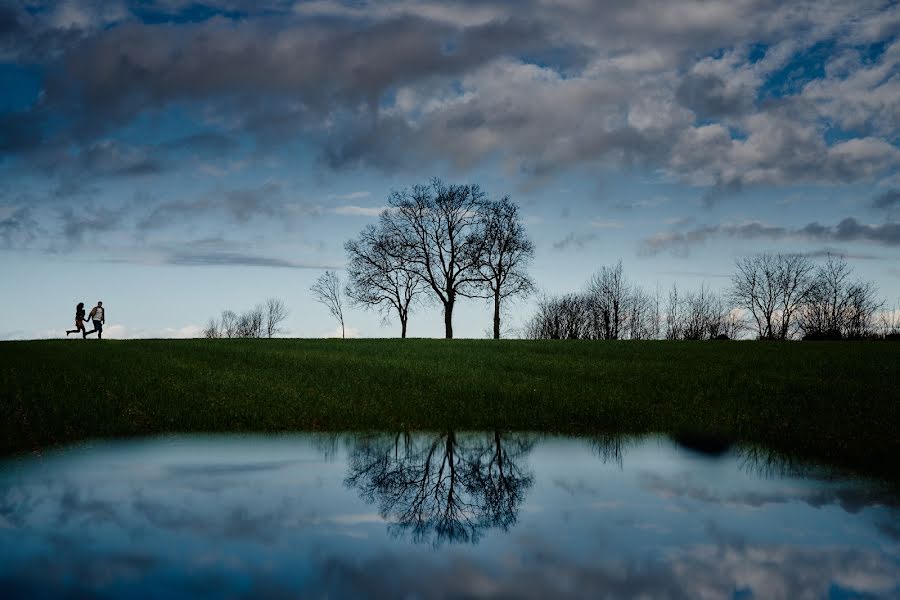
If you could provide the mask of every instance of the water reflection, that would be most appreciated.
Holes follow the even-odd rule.
[[[414,542],[431,541],[435,546],[447,542],[477,542],[484,530],[496,528],[506,532],[516,521],[519,507],[533,480],[524,463],[534,444],[533,437],[521,434],[483,433],[460,434],[449,432],[413,436],[408,433],[366,436],[359,439],[350,450],[349,473],[344,483],[355,490],[367,501],[378,505],[381,516],[392,523],[391,531],[396,535],[408,532]]]
[[[196,597],[508,597],[799,598],[900,597],[900,507],[895,490],[870,482],[841,478],[788,461],[789,469],[771,468],[777,457],[761,450],[736,447],[710,457],[666,438],[565,438],[492,432],[260,437],[183,437],[91,444],[34,457],[0,461],[0,598],[73,597],[185,598]]]

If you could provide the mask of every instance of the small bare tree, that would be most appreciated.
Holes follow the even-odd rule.
[[[266,300],[264,307],[265,315],[264,319],[265,325],[265,331],[266,337],[271,338],[278,334],[283,332],[281,325],[286,319],[289,313],[283,301],[275,298],[270,298]]]
[[[630,288],[625,279],[622,263],[620,260],[614,267],[604,266],[592,276],[588,284],[587,294],[590,317],[590,338],[616,340],[623,336],[627,324],[630,292]]]
[[[221,336],[228,338],[237,337],[238,323],[238,317],[232,310],[224,310],[221,315]]]
[[[208,322],[206,327],[203,332],[203,338],[214,339],[222,337],[221,329],[220,329],[218,321],[214,318],[210,318]]]
[[[401,338],[406,338],[408,320],[412,303],[425,288],[424,280],[416,273],[406,255],[399,246],[400,242],[383,228],[379,229],[372,225],[363,230],[357,239],[348,241],[345,246],[348,256],[348,274],[349,282],[346,289],[346,294],[353,304],[377,309],[386,322],[394,311],[398,314],[401,326]]]
[[[247,338],[261,338],[263,334],[264,310],[262,305],[259,305],[246,311],[237,318],[236,327],[236,337]]]
[[[342,338],[345,338],[345,324],[343,312],[343,301],[342,286],[339,278],[335,272],[328,270],[321,275],[317,279],[310,289],[317,301],[325,305],[331,315],[339,321],[341,328]]]
[[[684,318],[682,314],[682,305],[683,301],[679,296],[677,285],[673,283],[673,285],[668,295],[668,302],[666,310],[666,327],[665,338],[668,340],[675,340],[682,339],[684,327]]]
[[[533,258],[534,246],[527,236],[523,225],[519,217],[518,207],[507,196],[497,201],[488,201],[481,206],[482,230],[483,239],[479,245],[482,252],[479,269],[482,278],[489,291],[493,304],[493,338],[499,340],[501,332],[501,304],[515,296],[524,296],[532,292],[534,285],[526,270]]]

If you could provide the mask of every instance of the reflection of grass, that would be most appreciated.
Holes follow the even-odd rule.
[[[0,343],[0,397],[3,411],[0,444],[5,452],[85,437],[129,435],[168,431],[244,431],[370,429],[498,428],[583,433],[706,430],[900,479],[900,345],[885,343],[617,342],[417,340],[267,340],[117,341],[78,343],[64,340]]]

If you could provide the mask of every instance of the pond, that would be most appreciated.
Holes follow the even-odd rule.
[[[550,437],[536,434],[447,432],[443,433],[258,436],[177,436],[124,441],[101,441],[0,461],[0,597],[254,598],[277,597],[475,597],[815,598],[900,597],[900,502],[895,489],[874,482],[833,476],[821,469],[792,464],[762,450],[725,446],[702,452],[665,437]]]

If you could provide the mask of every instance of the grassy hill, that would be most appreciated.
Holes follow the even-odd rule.
[[[225,431],[456,429],[507,429],[572,433],[709,431],[780,450],[898,479],[900,448],[900,343],[637,342],[442,340],[272,340],[67,340],[0,343],[0,451],[7,453],[89,437],[125,436],[164,432]]]

